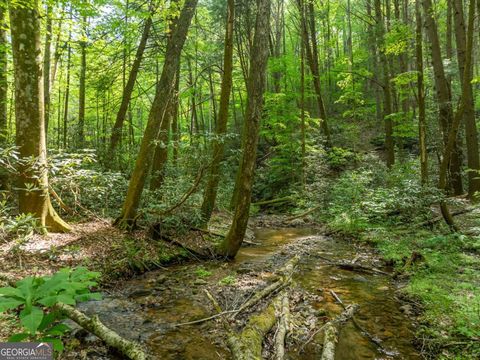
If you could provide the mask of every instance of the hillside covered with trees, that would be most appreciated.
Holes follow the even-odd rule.
[[[479,359],[480,353],[480,157],[477,121],[480,113],[480,0],[1,0],[0,5],[0,341],[49,343],[56,359],[338,359]]]

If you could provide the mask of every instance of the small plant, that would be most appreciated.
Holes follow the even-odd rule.
[[[199,278],[201,278],[208,277],[212,275],[212,272],[205,269],[204,267],[200,266],[196,268],[195,273]]]
[[[97,285],[96,281],[101,274],[97,272],[92,272],[83,267],[72,269],[65,268],[60,270],[52,276],[33,277],[29,276],[17,282],[14,287],[6,287],[0,288],[0,313],[13,310],[18,316],[18,324],[22,331],[9,337],[9,341],[17,342],[25,340],[45,342],[52,342],[55,351],[63,351],[63,343],[59,338],[69,330],[68,326],[60,322],[64,316],[54,307],[58,303],[73,305],[79,302],[102,298],[100,293],[92,293],[90,289]]]
[[[219,285],[230,285],[234,284],[236,280],[235,276],[231,275],[228,275],[219,281]]]

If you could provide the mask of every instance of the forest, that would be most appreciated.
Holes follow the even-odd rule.
[[[480,359],[480,159],[478,126],[480,115],[480,0],[0,0],[0,359],[26,359],[17,355],[33,346],[42,359],[192,359],[274,360],[441,359]]]

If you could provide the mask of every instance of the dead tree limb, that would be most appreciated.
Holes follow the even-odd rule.
[[[147,358],[145,354],[138,343],[124,339],[118,334],[107,327],[99,320],[98,316],[89,317],[83,313],[71,306],[63,303],[58,303],[54,306],[65,315],[86,330],[100,338],[109,346],[117,350],[129,359],[134,360],[144,360]]]
[[[319,258],[324,260],[331,265],[340,267],[341,268],[346,270],[357,271],[372,272],[384,275],[391,276],[391,274],[387,272],[371,267],[366,266],[354,263],[355,262],[338,262],[318,254],[314,255]]]
[[[302,213],[288,218],[283,221],[287,223],[297,219],[302,218],[312,213],[320,208],[320,206],[316,206],[316,207],[310,209],[305,212]]]
[[[243,330],[238,334],[231,334],[228,338],[227,342],[233,356],[233,360],[258,360],[262,359],[262,346],[263,340],[267,333],[271,330],[274,325],[276,320],[275,309],[281,306],[281,297],[278,296],[260,313],[251,317]]]
[[[279,310],[279,318],[277,330],[274,341],[275,355],[274,360],[283,360],[285,356],[285,342],[287,334],[290,329],[290,307],[288,295],[285,291],[281,296],[281,307]]]
[[[299,256],[295,256],[289,260],[283,268],[279,270],[280,279],[269,285],[263,289],[255,293],[251,298],[241,305],[237,312],[230,317],[233,319],[240,313],[246,309],[256,304],[261,300],[269,296],[269,295],[282,289],[290,283],[293,272],[299,260]]]

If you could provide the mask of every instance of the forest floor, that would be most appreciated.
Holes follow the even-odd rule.
[[[392,274],[393,278],[379,285],[376,279],[367,279],[377,287],[367,289],[373,294],[397,312],[402,311],[404,322],[421,324],[415,338],[411,337],[409,341],[415,342],[420,353],[427,358],[440,358],[474,359],[479,350],[479,340],[476,334],[480,305],[472,306],[471,301],[478,299],[480,272],[480,258],[476,249],[459,237],[439,236],[431,241],[431,230],[406,227],[380,231],[365,232],[354,239],[338,234],[333,236],[345,244],[353,244],[356,250],[344,254],[349,262],[358,255],[369,266],[388,266],[395,264]],[[51,234],[46,237],[32,235],[28,241],[19,243],[13,239],[0,245],[0,254],[3,259],[0,280],[15,280],[28,275],[46,275],[64,267],[85,266],[102,274],[101,287],[105,294],[114,294],[118,298],[144,299],[150,307],[152,294],[157,300],[170,286],[161,285],[162,293],[149,292],[132,290],[132,282],[146,274],[147,284],[158,283],[158,278],[166,279],[154,271],[182,270],[183,278],[173,278],[175,283],[173,287],[178,292],[184,292],[188,286],[178,286],[184,282],[192,283],[189,291],[199,286],[208,286],[211,292],[226,302],[231,301],[234,293],[247,294],[237,286],[250,282],[248,289],[268,282],[276,263],[248,267],[237,266],[234,270],[217,265],[211,270],[209,265],[219,263],[195,259],[195,253],[201,253],[202,243],[211,243],[209,235],[193,229],[185,236],[169,242],[158,240],[153,241],[146,231],[126,233],[114,228],[109,220],[98,219],[75,225],[71,234]],[[330,283],[352,279],[355,289],[336,289],[350,301],[358,301],[351,296],[364,281],[352,273],[333,275],[328,268],[321,268],[329,274],[327,289],[335,286]],[[307,259],[311,252],[304,239],[294,239],[297,245],[275,244],[276,252],[284,260],[300,251]],[[285,229],[287,216],[258,216],[250,226],[257,229]],[[307,217],[289,223],[289,227],[306,227],[318,234],[333,233],[310,222]],[[273,251],[271,247],[263,248],[249,231],[248,247],[262,256]],[[13,320],[6,315],[1,321],[0,339],[4,339],[13,332]],[[472,227],[478,214],[476,210],[457,217],[464,227]],[[219,216],[213,227],[213,233],[223,233],[227,225],[225,216]],[[318,285],[322,290],[313,295],[328,299],[327,304],[335,304],[335,299],[323,293],[322,278]],[[387,334],[384,342],[396,330],[383,327],[372,330]],[[89,347],[95,352],[105,355],[106,349],[97,343]],[[210,310],[203,309],[197,313],[186,315],[195,318],[205,316]],[[314,296],[297,291],[297,306],[304,297]],[[301,321],[305,323],[312,312],[310,307]],[[374,248],[358,248],[363,243],[373,244]],[[179,317],[169,320],[179,322],[190,319]],[[224,344],[219,347],[220,355],[226,349]],[[187,295],[198,299],[198,292]],[[385,289],[389,289],[387,299],[384,294]],[[238,323],[245,324],[244,316]],[[83,354],[88,354],[88,349],[83,348]],[[386,315],[384,320],[393,321]],[[303,337],[310,336],[307,330]],[[330,255],[337,252],[330,249]],[[193,258],[194,262],[184,262]],[[219,330],[212,328],[213,334]]]

